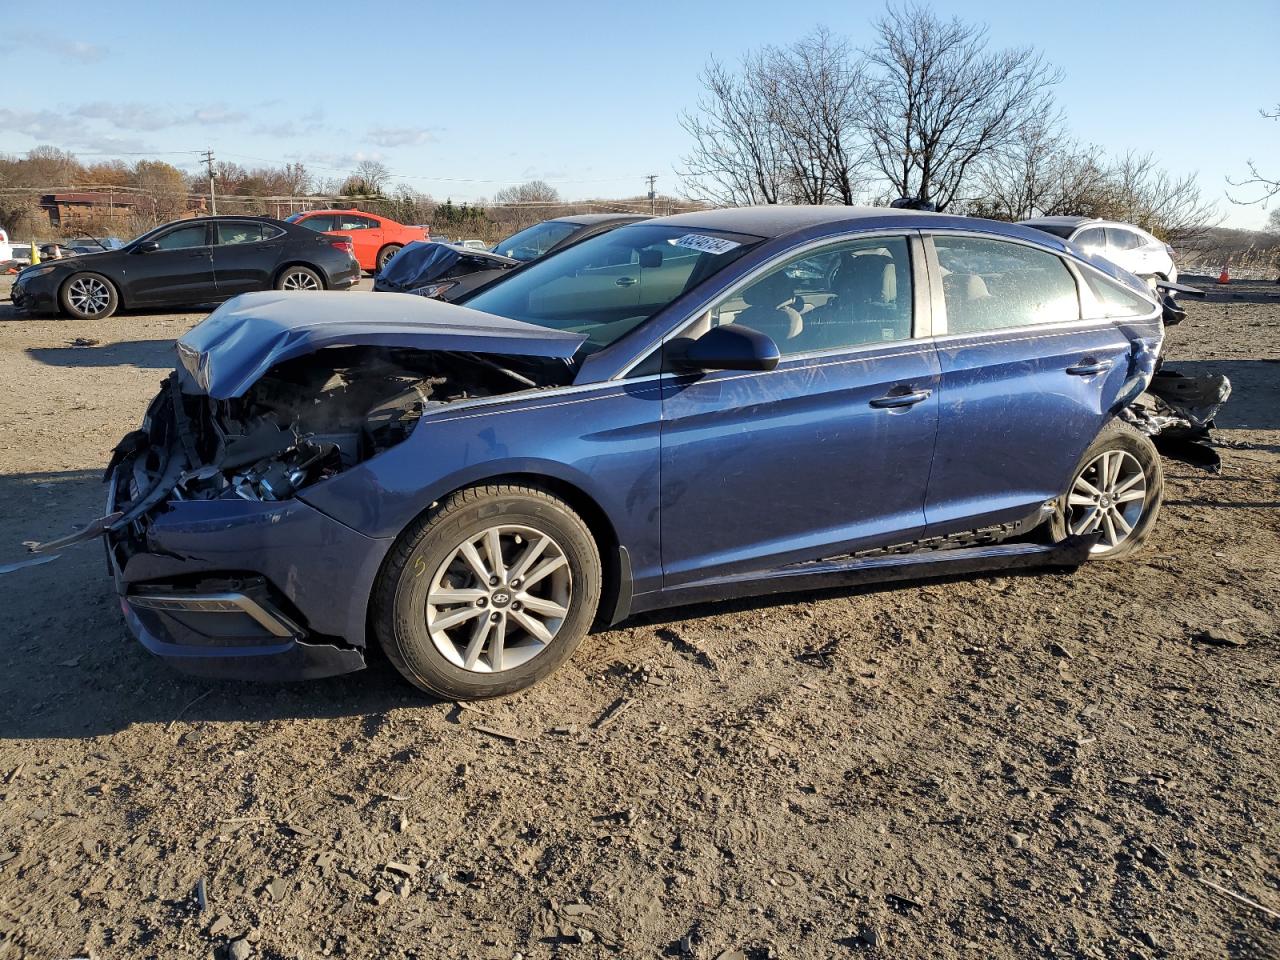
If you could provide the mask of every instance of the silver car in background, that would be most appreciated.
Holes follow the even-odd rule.
[[[1100,256],[1144,279],[1177,282],[1178,277],[1172,247],[1135,225],[1078,216],[1050,216],[1024,220],[1020,223],[1071,241],[1089,253]]]

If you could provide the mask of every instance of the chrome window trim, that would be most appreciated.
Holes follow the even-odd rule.
[[[718,294],[703,299],[696,308],[677,324],[654,345],[630,360],[610,380],[625,379],[628,372],[662,350],[668,341],[675,338],[717,303],[730,297],[779,265],[814,250],[842,243],[883,238],[901,238],[907,240],[913,288],[912,340],[921,339],[919,310],[921,305],[920,294],[921,283],[916,267],[917,248],[913,245],[913,239],[918,241],[921,234],[919,228],[899,227],[830,235],[815,239],[787,250],[754,268],[738,280],[734,285]],[[782,360],[789,360],[801,354],[783,356]],[[904,341],[881,341],[881,343],[908,342]],[[840,351],[854,348],[832,348]],[[819,351],[813,353],[827,353],[832,351]]]

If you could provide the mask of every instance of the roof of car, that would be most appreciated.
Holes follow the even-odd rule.
[[[318,214],[342,214],[366,216],[378,219],[390,219],[382,215],[368,211],[351,208],[327,208],[323,209],[297,211],[302,217]]]
[[[650,215],[645,215],[630,213],[600,213],[598,214],[590,214],[572,215],[556,218],[555,221],[581,225],[591,225],[610,222],[633,222],[651,219]]]
[[[654,223],[682,228],[718,230],[773,239],[802,232],[835,233],[843,226],[853,229],[929,229],[976,230],[1045,243],[1045,236],[1029,227],[1000,221],[949,214],[898,208],[836,205],[814,206],[765,205],[761,206],[716,209],[686,213],[658,219]]]
[[[1076,226],[1096,222],[1103,222],[1095,218],[1080,216],[1041,216],[1022,220],[1018,223],[1032,226],[1043,225]]]

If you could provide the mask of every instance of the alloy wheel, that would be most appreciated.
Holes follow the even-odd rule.
[[[67,290],[67,298],[74,309],[87,316],[95,316],[104,311],[110,303],[110,291],[104,282],[92,277],[82,277],[73,279]]]
[[[319,284],[315,277],[302,271],[288,273],[283,279],[282,288],[286,290],[295,290],[314,291],[319,289]]]
[[[450,663],[465,670],[482,673],[494,673],[523,666],[551,645],[569,612],[573,597],[572,577],[565,552],[551,536],[526,526],[502,524],[492,526],[457,545],[433,574],[426,601],[426,623],[434,646]]]
[[[1146,507],[1147,491],[1146,475],[1142,465],[1134,455],[1124,450],[1108,450],[1090,461],[1075,478],[1067,500],[1067,527],[1073,535],[1102,534],[1092,549],[1093,554],[1113,551],[1133,534]]]

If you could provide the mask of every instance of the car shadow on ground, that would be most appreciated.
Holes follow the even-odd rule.
[[[1226,375],[1232,384],[1231,395],[1214,420],[1223,440],[1230,440],[1230,430],[1280,430],[1280,406],[1275,399],[1280,392],[1280,359],[1251,359],[1239,360],[1210,359],[1206,360],[1167,360],[1164,368],[1191,377],[1219,374]]]
[[[173,339],[145,339],[102,343],[90,342],[62,347],[26,348],[26,354],[38,362],[57,367],[94,367],[129,366],[141,369],[173,369],[176,357]]]

